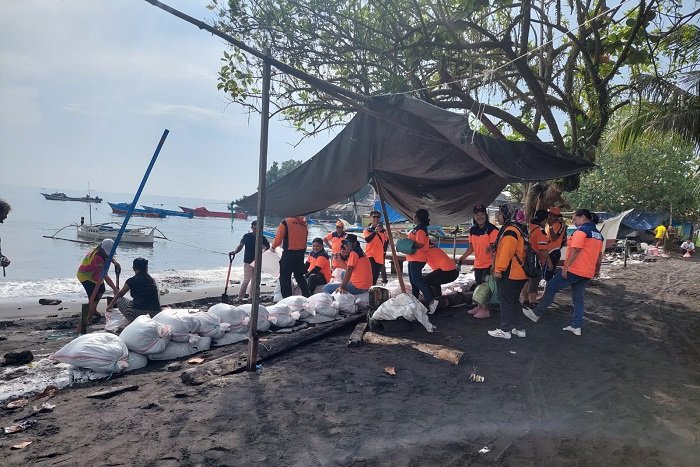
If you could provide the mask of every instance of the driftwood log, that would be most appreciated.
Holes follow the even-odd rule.
[[[400,345],[409,346],[421,352],[432,356],[438,359],[444,360],[456,365],[458,364],[464,352],[440,345],[422,343],[409,339],[385,336],[371,332],[365,332],[362,339],[366,343],[382,345]]]

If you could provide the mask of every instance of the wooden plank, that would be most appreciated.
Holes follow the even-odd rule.
[[[362,343],[362,339],[364,334],[368,329],[368,322],[362,322],[357,324],[355,328],[348,341],[348,347],[354,348],[356,347],[360,347]]]
[[[372,332],[366,332],[363,337],[364,342],[380,345],[400,345],[409,346],[421,352],[432,356],[438,359],[444,360],[456,365],[458,364],[464,352],[440,345],[422,343],[409,339],[385,336]]]
[[[138,390],[139,386],[137,385],[122,385],[124,386],[119,386],[89,394],[85,397],[90,398],[107,399],[122,393],[125,392]]]
[[[310,343],[349,325],[355,324],[366,317],[366,313],[359,313],[342,319],[304,329],[294,333],[271,337],[264,345],[259,348],[257,362],[261,362],[303,345]],[[247,350],[242,350],[227,356],[218,358],[204,363],[194,368],[186,370],[181,373],[181,378],[184,383],[190,385],[200,385],[212,379],[241,371],[247,368]]]

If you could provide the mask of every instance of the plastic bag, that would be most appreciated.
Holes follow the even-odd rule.
[[[473,293],[472,300],[479,305],[486,306],[491,298],[491,290],[487,282],[483,282],[477,286]]]
[[[130,351],[145,354],[162,352],[170,341],[170,327],[159,323],[146,315],[139,316],[123,330],[119,337]]]
[[[406,293],[390,299],[380,305],[378,309],[370,316],[370,321],[383,320],[394,320],[398,318],[403,318],[409,321],[417,321],[423,325],[428,332],[432,332],[436,329],[429,320],[426,307],[421,304],[420,301],[411,294]]]
[[[491,296],[489,302],[491,304],[499,304],[498,281],[494,279],[492,275],[487,275],[487,283],[489,287],[491,292]]]
[[[110,333],[97,332],[80,336],[68,343],[50,357],[53,360],[102,373],[120,372],[128,367],[129,350],[119,337]]]
[[[114,308],[105,312],[106,323],[104,329],[107,331],[118,332],[125,328],[129,323],[129,322],[117,308]]]

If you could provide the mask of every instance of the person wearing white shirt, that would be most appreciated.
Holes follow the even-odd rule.
[[[691,239],[692,238],[689,238],[681,244],[681,253],[688,254],[692,256],[695,252],[695,246]]]

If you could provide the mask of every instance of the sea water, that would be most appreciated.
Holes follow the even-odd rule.
[[[109,222],[123,223],[124,217],[113,214],[107,202],[132,202],[134,194],[93,191],[90,195],[103,197],[103,202],[98,204],[45,200],[40,193],[64,192],[69,196],[83,196],[88,193],[64,188],[38,188],[3,186],[0,190],[0,198],[12,205],[12,211],[0,227],[1,251],[13,262],[7,268],[5,277],[0,276],[0,301],[9,299],[62,298],[66,299],[82,296],[85,292],[75,276],[81,260],[97,243],[91,245],[43,237],[54,236],[77,241],[76,227],[72,226],[56,233],[62,227],[79,223],[82,215],[88,225],[91,215],[93,224]],[[122,266],[121,284],[134,273],[130,267],[134,258],[143,257],[149,260],[149,272],[158,281],[161,288],[188,289],[221,285],[223,290],[229,263],[228,253],[237,247],[243,235],[250,231],[251,216],[248,220],[233,220],[222,218],[200,218],[168,217],[164,219],[153,219],[132,217],[128,225],[157,227],[156,236],[162,235],[168,239],[155,239],[153,246],[139,246],[123,243],[118,246],[116,258]],[[179,210],[178,206],[194,207],[205,206],[210,210],[225,211],[228,201],[199,199],[151,195],[144,191],[138,203],[168,209]],[[233,280],[242,278],[243,250],[234,260],[231,276]],[[313,228],[309,236],[317,236],[327,232]],[[229,287],[229,295],[237,291],[237,286]],[[274,231],[277,225],[272,224],[264,228]],[[109,275],[114,279],[114,271],[111,267]]]

